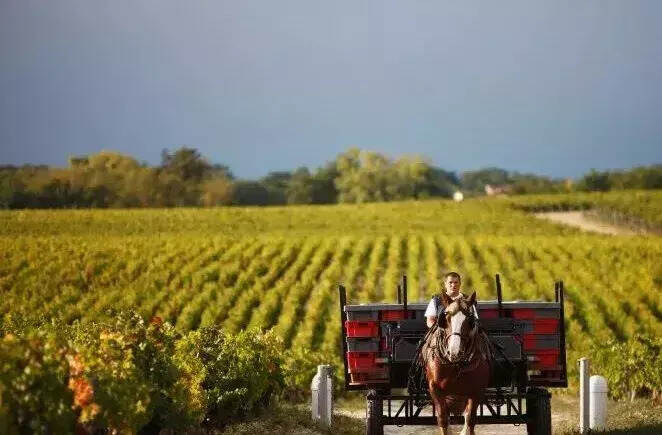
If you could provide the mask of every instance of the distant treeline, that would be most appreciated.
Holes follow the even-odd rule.
[[[337,156],[334,160],[315,170],[304,167],[291,171],[272,172],[257,180],[236,179],[227,165],[209,163],[195,148],[183,147],[171,152],[164,149],[160,166],[150,166],[126,155],[104,151],[97,154],[70,158],[68,168],[29,165],[0,167],[0,208],[32,208],[147,207],[358,203],[437,197],[449,198],[458,190],[469,196],[484,195],[488,184],[494,191],[514,194],[580,191],[605,191],[613,189],[662,189],[662,165],[635,168],[625,171],[591,171],[577,182],[509,171],[498,168],[487,168],[458,174],[436,167],[423,158],[408,156],[392,159],[382,154],[353,148]]]

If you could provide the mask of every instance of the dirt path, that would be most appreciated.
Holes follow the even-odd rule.
[[[584,215],[584,213],[580,211],[570,211],[566,212],[555,212],[535,213],[536,217],[579,228],[585,231],[605,234],[618,235],[632,235],[637,233],[629,229],[608,224],[590,218]]]
[[[555,429],[559,426],[567,425],[571,421],[576,420],[573,412],[568,410],[576,408],[576,399],[572,397],[566,398],[553,397],[552,408],[552,425]],[[438,428],[434,426],[384,426],[384,435],[437,435],[440,433]],[[516,426],[512,425],[486,425],[482,426],[478,425],[475,431],[477,435],[522,435],[527,433],[525,425]],[[345,415],[362,420],[365,416],[365,409],[344,409],[336,411]],[[454,435],[461,432],[462,426],[458,425],[450,426],[450,433]],[[424,411],[424,414],[430,414]]]

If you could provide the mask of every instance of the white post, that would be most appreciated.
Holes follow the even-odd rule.
[[[327,426],[331,426],[332,406],[332,393],[333,389],[331,373],[331,367],[328,365],[319,365],[318,370],[311,383],[312,402],[311,405],[312,419],[321,422]]]
[[[589,358],[581,358],[579,361],[580,369],[579,367],[580,381],[580,401],[579,405],[580,409],[579,422],[579,431],[583,434],[588,432],[589,426],[589,414],[590,410],[589,405]]]
[[[608,388],[606,379],[601,376],[595,375],[590,377],[590,407],[589,426],[591,430],[601,431],[606,429],[607,399]]]

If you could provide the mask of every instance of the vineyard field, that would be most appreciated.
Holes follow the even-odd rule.
[[[273,329],[288,346],[322,352],[337,361],[339,347],[337,285],[346,285],[350,302],[396,301],[396,284],[402,275],[408,275],[410,300],[424,301],[440,290],[440,276],[451,269],[462,274],[464,291],[476,290],[480,300],[495,299],[494,274],[500,273],[506,300],[552,300],[554,280],[563,279],[567,294],[566,320],[569,369],[574,369],[573,359],[589,349],[592,342],[600,343],[612,337],[622,341],[643,332],[662,335],[662,239],[656,236],[613,236],[593,235],[535,219],[504,200],[470,200],[460,204],[447,201],[430,201],[342,206],[209,209],[17,211],[0,213],[0,313],[4,319],[54,319],[90,321],[105,317],[108,308],[132,308],[147,318],[157,315],[183,332],[215,324],[233,333],[248,327]]]
[[[528,211],[552,211],[585,210],[601,220],[607,221],[615,224],[628,226],[638,230],[642,229],[658,233],[662,233],[662,190],[647,190],[645,191],[619,191],[565,194],[527,195],[512,197],[511,203],[517,208]]]

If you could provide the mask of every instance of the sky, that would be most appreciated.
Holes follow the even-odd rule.
[[[611,0],[556,1],[348,1],[282,0],[278,1],[84,0],[0,0],[0,164],[44,164],[66,167],[69,156],[116,150],[156,166],[163,148],[194,147],[211,162],[227,164],[238,178],[256,178],[275,170],[288,170],[301,166],[318,167],[353,146],[394,156],[420,154],[439,167],[460,172],[490,166],[557,177],[578,177],[592,168],[603,170],[662,163],[662,1]]]

